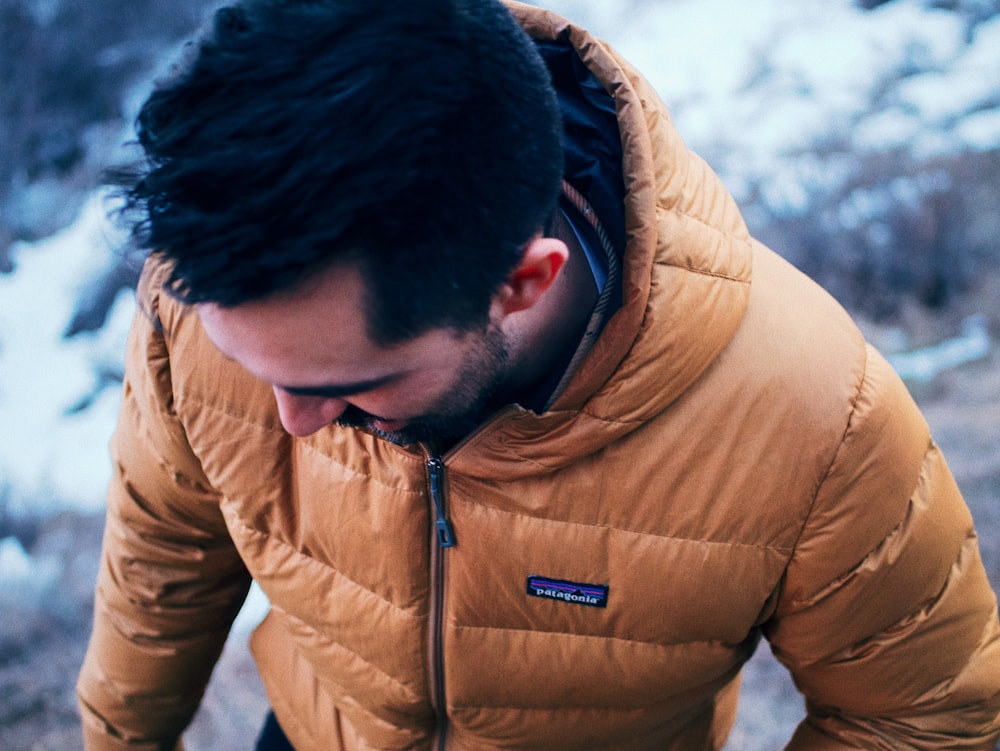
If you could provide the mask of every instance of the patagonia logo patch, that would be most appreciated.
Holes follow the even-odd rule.
[[[527,594],[531,596],[568,602],[592,607],[605,608],[607,604],[609,588],[605,585],[581,583],[538,576],[529,576],[527,580]]]

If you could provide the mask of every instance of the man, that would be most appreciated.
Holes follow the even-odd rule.
[[[274,714],[267,731],[301,749],[719,749],[734,719],[740,670],[764,635],[807,699],[807,713],[789,749],[992,748],[1000,730],[1000,627],[969,514],[925,423],[896,376],[828,296],[751,237],[719,180],[682,143],[652,88],[608,47],[550,12],[492,0],[248,0],[221,13],[185,63],[148,98],[138,123],[148,160],[128,192],[142,243],[153,251],[140,286],[141,308],[131,335],[93,636],[78,685],[88,749],[173,749],[192,714],[252,577],[272,603],[251,644]]]

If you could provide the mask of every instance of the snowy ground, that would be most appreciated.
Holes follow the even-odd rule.
[[[590,0],[557,0],[546,4],[606,38],[652,81],[669,105],[679,128],[693,149],[707,156],[741,204],[750,200],[749,185],[762,183],[768,205],[791,212],[808,211],[810,195],[821,183],[841,179],[841,171],[817,158],[817,147],[849,137],[858,153],[902,148],[920,156],[994,149],[1000,144],[1000,102],[997,97],[1000,62],[1000,16],[978,25],[968,41],[968,18],[917,0],[897,0],[868,13],[843,0],[756,0],[739,4],[730,0],[675,0],[671,2],[594,2]],[[875,211],[879,207],[858,205],[855,212]]]
[[[682,135],[717,168],[738,199],[791,213],[808,212],[812,195],[842,178],[845,166],[817,155],[816,145],[847,136],[860,152],[903,149],[917,155],[997,150],[1000,138],[1000,16],[972,28],[967,16],[927,8],[918,0],[898,0],[867,14],[844,0],[754,0],[676,0],[669,2],[562,0],[549,5],[607,38],[651,78],[670,105]],[[106,447],[121,390],[117,382],[127,327],[135,307],[129,293],[121,293],[102,329],[63,339],[75,307],[97,272],[106,267],[120,238],[104,219],[104,201],[97,195],[87,201],[76,223],[45,241],[13,247],[14,274],[0,276],[0,624],[0,749],[74,749],[78,743],[72,685],[86,635],[104,488],[110,471]],[[1000,289],[995,278],[963,313],[932,321],[916,314],[907,328],[869,330],[886,351],[899,350],[898,368],[912,368],[912,385],[979,519],[983,550],[995,585],[1000,585],[1000,369],[992,333],[1000,326]],[[256,614],[247,612],[191,733],[191,749],[247,749],[250,743],[233,741],[257,725],[264,702],[241,643]],[[764,648],[748,674],[741,718],[729,748],[745,750],[775,748],[801,714],[801,702]],[[843,210],[845,227],[879,211],[878,199],[861,196]],[[923,189],[903,182],[897,191]]]
[[[110,473],[106,444],[116,413],[121,389],[112,377],[120,371],[125,338],[134,305],[130,293],[122,293],[105,328],[66,340],[62,337],[90,274],[108,264],[117,237],[105,218],[104,203],[98,195],[89,200],[76,223],[44,242],[15,248],[13,258],[18,270],[12,275],[0,275],[0,413],[7,428],[0,435],[0,486],[7,495],[8,514],[45,514],[68,506],[97,511],[103,504],[103,489]]]

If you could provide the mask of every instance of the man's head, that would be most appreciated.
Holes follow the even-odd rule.
[[[211,303],[197,304],[203,327],[219,350],[273,387],[281,422],[289,433],[304,437],[332,423],[364,427],[396,443],[457,439],[469,433],[485,413],[532,384],[561,353],[552,343],[563,338],[559,311],[571,310],[572,274],[562,272],[569,253],[566,244],[555,238],[536,237],[530,242],[513,272],[490,302],[486,325],[466,331],[436,327],[395,344],[378,343],[367,334],[364,307],[367,285],[355,263],[331,266],[291,291],[229,307]],[[542,342],[546,351],[536,352]]]
[[[440,326],[463,331],[485,326],[491,297],[519,262],[524,246],[553,213],[562,170],[561,123],[547,71],[529,39],[496,0],[247,0],[221,11],[182,67],[156,89],[139,113],[138,130],[148,163],[129,192],[130,205],[141,210],[140,241],[174,263],[170,291],[188,302],[236,306],[294,288],[316,272],[347,261],[357,264],[366,282],[367,325],[374,340],[395,343]]]

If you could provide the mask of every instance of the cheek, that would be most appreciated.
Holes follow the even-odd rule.
[[[358,409],[371,415],[392,420],[420,417],[437,408],[442,402],[446,401],[455,381],[455,374],[451,370],[435,369],[412,374],[402,381],[375,391],[347,398],[349,402]]]

